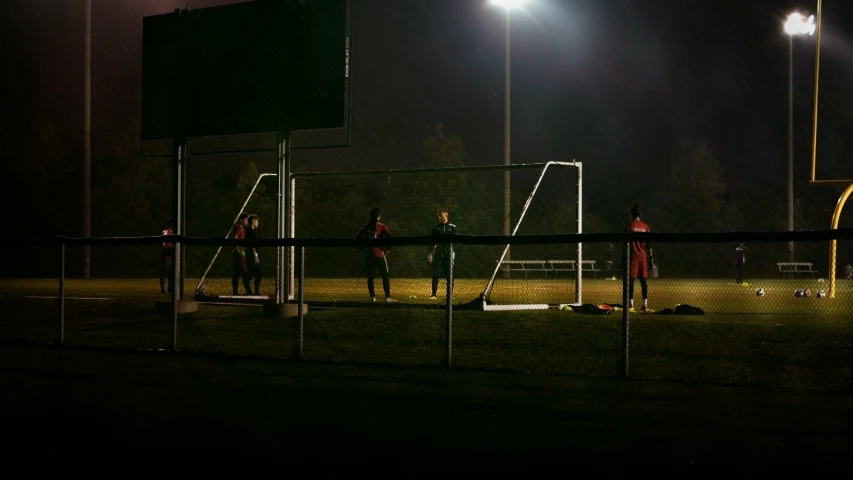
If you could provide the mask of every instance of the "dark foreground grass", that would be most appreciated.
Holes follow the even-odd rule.
[[[759,385],[808,389],[844,390],[850,387],[853,374],[853,318],[840,313],[712,313],[702,316],[633,315],[631,320],[630,367],[634,378],[733,385]],[[589,316],[566,311],[547,310],[520,312],[454,312],[452,361],[455,368],[485,371],[614,377],[620,375],[623,358],[621,316]],[[312,309],[305,317],[304,358],[314,362],[422,367],[441,367],[446,357],[446,321],[444,311],[379,305],[360,308],[328,310]],[[265,318],[260,307],[201,304],[199,312],[179,317],[178,346],[182,351],[289,359],[294,355],[297,331],[294,319]],[[165,350],[171,346],[172,318],[154,313],[153,302],[133,299],[69,300],[66,306],[66,345]],[[0,297],[0,308],[6,315],[0,325],[0,339],[54,343],[58,332],[56,300]]]
[[[71,460],[99,449],[150,462],[151,454],[138,448],[227,448],[226,459],[252,455],[251,465],[269,462],[301,465],[315,474],[367,464],[376,475],[384,471],[397,478],[402,474],[474,470],[498,472],[553,472],[553,465],[590,465],[597,471],[636,470],[647,463],[667,467],[704,469],[708,464],[737,466],[738,471],[776,471],[794,464],[808,465],[810,471],[840,471],[850,468],[853,396],[823,392],[636,381],[589,377],[533,375],[476,371],[291,362],[189,355],[6,346],[0,349],[0,383],[9,394],[0,396],[0,419],[11,442],[6,450],[38,449],[40,455]],[[192,458],[182,453],[162,452],[177,464],[191,461],[194,469],[222,469],[221,463]]]

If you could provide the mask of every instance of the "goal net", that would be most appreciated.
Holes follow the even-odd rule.
[[[449,223],[456,225],[458,234],[471,236],[504,235],[507,227],[511,236],[581,233],[582,176],[580,162],[551,162],[547,164],[476,167],[451,167],[424,169],[352,172],[293,172],[293,229],[295,238],[352,238],[367,221],[371,207],[381,208],[381,220],[395,237],[427,236],[438,223],[438,208],[449,209]],[[576,268],[583,260],[582,246],[574,242],[549,245],[488,245],[454,244],[453,302],[487,310],[545,308],[581,301],[583,272]],[[305,247],[304,286],[305,300],[314,304],[355,304],[385,300],[381,268],[374,267],[374,292],[368,292],[367,277],[374,252],[352,247]],[[274,247],[259,248],[262,276],[259,292],[250,280],[251,295],[246,295],[242,276],[238,278],[235,295],[232,247],[203,248],[208,260],[200,262],[196,299],[248,302],[275,298],[277,253]],[[394,246],[379,263],[388,267],[391,297],[401,303],[442,306],[446,290],[445,272],[428,261],[429,245]],[[233,222],[241,212],[261,213],[262,222],[258,230],[261,238],[273,238],[276,232],[274,197],[277,186],[274,174],[255,175],[254,183],[245,178],[240,188],[246,198],[217,227],[230,239]],[[505,178],[509,176],[510,221],[505,221]],[[284,274],[297,276],[303,266],[295,253],[295,266]],[[439,277],[433,292],[433,275]],[[284,297],[293,299],[293,288]]]
[[[395,237],[427,236],[439,222],[438,209],[449,209],[449,222],[457,227],[456,233],[463,235],[504,235],[507,228],[510,235],[561,234],[580,233],[582,221],[578,207],[581,203],[581,164],[572,162],[552,162],[547,164],[479,167],[453,167],[375,172],[295,172],[295,237],[300,238],[352,238],[369,218],[369,210],[375,206],[381,209],[381,220]],[[580,302],[580,273],[571,269],[570,262],[581,263],[581,245],[561,243],[553,245],[493,245],[454,244],[454,284],[454,304],[481,302],[486,308],[546,308],[554,305]],[[304,268],[306,299],[334,302],[370,300],[366,279],[369,261],[359,249],[306,248]],[[445,293],[444,272],[428,261],[429,246],[403,246],[393,248],[384,258],[390,273],[391,296],[402,302],[422,303],[441,299]],[[509,218],[506,222],[504,199],[506,174],[510,178]],[[381,277],[377,274],[373,293],[381,302],[383,295]],[[440,276],[437,289],[433,289],[433,274]]]

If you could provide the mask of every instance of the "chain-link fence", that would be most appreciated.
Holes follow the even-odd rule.
[[[371,240],[339,239],[260,240],[248,247],[258,251],[258,263],[233,253],[238,241],[208,238],[152,237],[83,240],[62,238],[19,242],[17,253],[34,259],[32,270],[3,269],[0,281],[0,340],[125,349],[168,350],[328,362],[459,368],[573,375],[622,376],[645,379],[841,390],[850,387],[853,370],[853,276],[849,249],[853,231],[836,230],[824,232],[713,234],[600,234],[503,237],[441,236]],[[80,258],[87,242],[93,259],[111,259],[115,272],[87,279],[65,277],[65,265]],[[633,267],[632,241],[652,241],[645,264]],[[165,238],[178,242],[177,262],[163,257],[159,246]],[[836,279],[829,278],[830,239],[836,239]],[[177,296],[170,295],[176,272],[169,265],[181,265]],[[795,240],[796,262],[790,262],[787,240]],[[509,241],[513,259],[502,256]],[[292,245],[292,269],[286,265]]]

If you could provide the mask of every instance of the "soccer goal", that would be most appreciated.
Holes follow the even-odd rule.
[[[230,249],[223,254],[223,246],[218,246],[213,254],[202,273],[195,290],[195,299],[201,301],[237,301],[241,303],[255,301],[264,301],[270,299],[272,295],[266,294],[244,295],[234,295],[232,282],[233,278],[233,261]],[[240,213],[256,213],[270,208],[264,208],[262,199],[256,196],[262,181],[267,178],[278,177],[273,173],[261,173],[258,177],[241,206],[236,212],[224,238],[231,239]],[[271,272],[279,262],[272,263],[273,258],[262,255],[263,263],[261,271]],[[264,290],[271,291],[275,289],[274,281],[270,287],[269,282],[273,277],[267,276]],[[243,291],[243,279],[239,277],[237,286],[238,292]],[[275,221],[273,216],[265,215],[265,220],[271,223]]]
[[[368,211],[375,206],[381,209],[381,222],[387,224],[393,237],[418,237],[428,235],[438,222],[437,211],[441,207],[450,209],[449,222],[456,225],[459,235],[486,236],[582,233],[582,166],[580,162],[547,162],[549,163],[338,172],[295,172],[291,174],[293,195],[291,228],[296,238],[351,238],[368,219]],[[578,243],[561,243],[552,245],[492,245],[454,244],[454,303],[489,311],[550,308],[581,302],[583,269],[571,267],[583,265],[582,245]],[[366,302],[370,299],[365,284],[366,270],[363,253],[354,248],[308,247],[305,252],[305,299],[314,303]],[[433,266],[428,261],[429,246],[402,246],[391,249],[386,258],[391,280],[391,295],[401,302],[429,306],[434,292],[440,299],[445,293],[444,281],[440,278],[437,292],[432,291]],[[507,194],[505,179],[508,173],[511,179],[509,223],[502,198]],[[382,283],[377,276],[374,296],[382,296]]]
[[[496,304],[491,297],[499,272],[503,271],[506,278],[512,272],[523,272],[526,279],[531,272],[540,273],[546,277],[550,274],[556,279],[559,272],[574,273],[574,301],[562,303],[581,305],[584,265],[582,242],[574,243],[576,255],[571,259],[555,254],[546,254],[531,258],[520,258],[510,259],[510,244],[506,245],[480,297],[484,311],[494,311],[544,309],[561,306],[560,304],[542,303]],[[549,162],[544,165],[523,206],[511,234],[515,236],[524,222],[525,217],[530,210],[550,168],[568,167],[576,170],[575,190],[572,195],[574,202],[568,201],[575,209],[575,216],[568,215],[568,222],[562,223],[561,227],[565,228],[565,223],[574,223],[574,233],[583,233],[582,163],[578,162]],[[551,233],[570,233],[567,231],[556,231]],[[555,287],[560,288],[559,281]]]
[[[552,162],[529,164],[335,172],[291,172],[290,177],[290,230],[295,238],[352,238],[368,218],[371,207],[381,208],[381,222],[388,226],[393,237],[420,237],[429,235],[438,222],[438,208],[450,209],[449,222],[457,226],[457,234],[475,236],[517,236],[543,234],[553,235],[582,233],[582,166],[580,162]],[[584,267],[582,244],[562,242],[551,245],[498,245],[454,244],[454,303],[488,311],[542,309],[581,303]],[[382,278],[377,275],[373,294],[367,291],[365,252],[356,248],[318,247],[305,247],[305,299],[315,305],[360,304],[384,295]],[[293,248],[269,249],[261,254],[263,279],[259,295],[234,295],[232,255],[221,247],[209,252],[195,292],[196,300],[230,302],[261,302],[273,299],[277,281],[287,287],[283,297],[293,301],[297,267]],[[438,299],[445,295],[445,279],[439,278],[433,293],[434,270],[427,256],[432,246],[394,246],[385,259],[390,275],[391,296],[400,302],[420,306],[442,306]],[[270,197],[262,181],[277,174],[260,174],[228,226],[225,238],[230,238],[239,213],[263,210],[263,197]],[[260,236],[273,229],[273,214],[267,214]],[[509,223],[503,200],[509,192]],[[243,292],[242,278],[238,278],[237,291]],[[510,175],[510,190],[506,190],[506,175]]]

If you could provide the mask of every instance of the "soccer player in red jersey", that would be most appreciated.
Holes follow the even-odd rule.
[[[367,272],[367,281],[368,291],[372,301],[376,301],[374,283],[375,271],[378,270],[382,278],[385,297],[385,301],[389,303],[393,303],[397,301],[391,297],[390,288],[389,272],[386,255],[387,255],[387,249],[383,247],[373,247],[364,250],[364,259]],[[381,218],[381,212],[379,208],[374,208],[370,210],[370,220],[362,226],[355,238],[382,238],[391,236],[390,231],[387,226],[379,221]]]
[[[635,280],[639,278],[643,302],[641,309],[643,312],[649,310],[648,305],[648,286],[647,282],[648,270],[652,260],[653,252],[649,243],[641,241],[632,241],[630,248],[629,273],[630,277],[629,292],[629,308],[634,308],[634,290]],[[642,208],[639,202],[635,202],[631,209],[631,213],[632,221],[627,224],[625,228],[625,232],[650,232],[651,230],[648,224],[641,220],[642,214]]]

